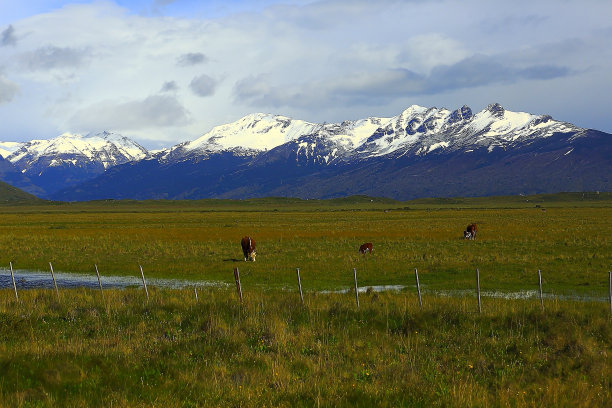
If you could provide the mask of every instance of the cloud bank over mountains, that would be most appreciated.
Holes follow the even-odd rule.
[[[345,0],[204,2],[144,0],[140,1],[96,1],[71,4],[58,1],[44,9],[9,9],[0,22],[0,120],[3,124],[0,140],[24,140],[53,137],[64,132],[114,131],[130,136],[149,148],[192,139],[223,123],[227,123],[252,112],[271,112],[318,122],[332,122],[366,115],[389,116],[412,104],[443,107],[467,104],[479,109],[495,101],[511,109],[551,114],[558,119],[611,132],[608,110],[612,93],[612,51],[607,40],[612,33],[612,3],[594,0],[586,1],[491,2],[483,1],[349,1]]]

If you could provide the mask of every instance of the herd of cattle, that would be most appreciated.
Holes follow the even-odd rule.
[[[256,255],[256,244],[254,240],[249,236],[244,236],[241,241],[241,245],[243,252],[245,262],[246,261],[250,260],[254,262]],[[469,224],[464,232],[464,239],[473,240],[476,238],[477,228],[476,224],[472,223]],[[372,243],[368,242],[360,245],[358,252],[364,254],[369,252],[371,254],[373,251],[373,247]]]

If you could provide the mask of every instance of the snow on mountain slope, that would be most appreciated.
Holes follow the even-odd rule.
[[[284,144],[308,136],[316,136],[325,138],[327,142],[338,145],[338,151],[345,152],[353,150],[363,142],[382,125],[386,125],[390,118],[371,118],[334,124],[318,124],[289,118],[284,116],[257,113],[248,115],[232,123],[215,127],[209,132],[197,139],[176,145],[161,153],[160,157],[165,161],[181,160],[188,157],[207,156],[212,153],[226,151],[244,155],[252,155],[267,151]]]
[[[492,104],[475,115],[467,105],[453,111],[412,105],[396,116],[384,118],[373,117],[340,123],[318,124],[277,115],[258,113],[248,115],[232,123],[220,125],[193,141],[187,141],[157,152],[148,152],[138,144],[123,136],[106,132],[84,136],[67,133],[50,140],[34,140],[24,143],[0,142],[0,154],[24,172],[40,173],[46,167],[100,165],[102,170],[116,165],[149,157],[165,162],[173,162],[188,159],[204,160],[215,153],[230,152],[233,156],[253,157],[287,144],[282,154],[287,158],[289,150],[294,151],[295,160],[307,163],[329,164],[382,157],[420,156],[458,151],[467,152],[482,148],[492,151],[497,148],[507,148],[517,143],[525,143],[557,133],[573,132],[579,135],[582,129],[570,124],[553,120],[550,116],[508,111],[498,104]]]
[[[385,118],[374,117],[341,123],[317,124],[275,115],[261,113],[248,115],[232,123],[216,127],[198,139],[179,144],[158,154],[163,161],[180,161],[187,157],[204,159],[214,153],[229,151],[236,155],[255,156],[283,145],[288,144],[281,155],[287,156],[287,149],[293,149],[297,161],[302,160],[306,163],[332,164],[341,161],[361,160],[389,155],[395,157],[459,151],[470,151],[480,148],[492,150],[496,148],[507,148],[513,144],[524,143],[556,133],[579,132],[583,130],[570,124],[553,120],[550,116],[508,111],[498,104],[492,104],[475,115],[467,105],[453,111],[447,109],[412,105],[395,117]]]
[[[211,153],[225,151],[233,151],[245,154],[268,150],[304,135],[313,132],[319,125],[299,120],[294,120],[283,116],[257,113],[248,115],[232,123],[218,126],[197,139],[176,145],[160,154],[161,158],[167,160],[180,160],[187,157],[202,155],[206,156]]]
[[[331,164],[352,156],[357,148],[365,142],[374,133],[382,126],[386,126],[393,118],[382,118],[370,117],[370,118],[353,121],[346,121],[339,124],[323,124],[314,130],[311,134],[305,135],[297,139],[296,150],[296,160],[299,162],[301,160],[306,163]]]
[[[18,168],[26,173],[33,170],[40,172],[42,167],[55,167],[65,165],[78,166],[93,163],[102,165],[104,169],[120,164],[144,158],[147,153],[146,149],[135,142],[123,136],[107,132],[103,132],[98,134],[85,136],[66,133],[49,140],[33,140],[22,144],[5,158],[10,161]]]
[[[7,157],[15,151],[19,149],[23,144],[24,143],[16,142],[0,142],[0,156],[6,159]]]
[[[357,155],[361,158],[376,157],[390,154],[399,155],[414,154],[420,156],[434,152],[449,151],[468,151],[485,146],[490,151],[497,147],[505,148],[517,142],[526,142],[558,133],[580,132],[582,129],[568,123],[556,121],[546,115],[538,116],[527,113],[507,111],[498,104],[493,104],[474,115],[469,107],[465,106],[452,112],[446,109],[411,107],[398,116],[392,119],[390,124],[377,130],[368,140],[357,149]]]

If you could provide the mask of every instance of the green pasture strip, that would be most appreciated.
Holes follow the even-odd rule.
[[[231,210],[234,201],[217,211],[198,206],[197,202],[109,203],[51,204],[36,207],[3,207],[0,211],[0,267],[7,268],[10,261],[18,269],[48,270],[48,263],[52,262],[57,271],[96,274],[93,265],[97,264],[102,275],[139,275],[139,263],[148,277],[220,281],[232,284],[234,267],[239,267],[245,287],[294,288],[296,268],[300,268],[305,291],[345,289],[352,285],[352,270],[356,267],[360,285],[414,285],[413,268],[418,268],[424,289],[461,290],[474,288],[474,270],[480,268],[482,290],[495,291],[533,290],[537,288],[537,270],[541,268],[545,293],[586,295],[599,297],[607,295],[607,272],[612,266],[612,206],[574,206],[571,200],[560,206],[511,208],[511,202],[503,208],[501,199],[499,208],[494,208],[490,202],[483,208],[375,209],[352,209],[345,199],[325,210],[306,210],[289,199],[262,199],[246,210]],[[244,262],[239,243],[243,235],[250,235],[257,243],[257,262]],[[479,225],[476,241],[462,240],[464,227],[473,221]],[[356,252],[363,242],[373,242],[375,253],[364,255]],[[262,210],[262,201],[275,204],[272,210]],[[286,202],[287,210],[273,211],[279,202]],[[358,197],[359,205],[370,205],[370,198]]]
[[[542,194],[525,196],[464,197],[446,198],[425,198],[406,201],[399,201],[382,197],[354,196],[322,200],[318,199],[310,200],[296,198],[274,197],[239,200],[219,199],[184,200],[98,200],[86,202],[58,202],[38,200],[16,204],[12,202],[0,202],[0,213],[46,212],[50,213],[87,211],[108,212],[162,212],[171,211],[186,212],[253,211],[257,212],[278,211],[341,211],[370,210],[421,210],[477,208],[536,208],[545,209],[549,207],[612,207],[612,192],[576,192],[572,193]]]
[[[23,290],[18,303],[10,290],[0,290],[0,406],[23,407],[71,406],[102,407],[294,406],[421,407],[509,406],[518,407],[549,406],[612,406],[612,326],[608,306],[602,303],[558,301],[547,303],[543,312],[538,301],[483,299],[483,314],[477,314],[474,298],[425,298],[422,312],[413,293],[369,293],[360,295],[361,307],[357,310],[352,294],[305,294],[305,307],[301,306],[297,292],[266,290],[249,290],[241,305],[233,289],[201,289],[197,303],[192,290],[150,290],[151,300],[147,303],[142,289],[106,290],[104,301],[97,290],[61,290],[59,301],[52,290]]]

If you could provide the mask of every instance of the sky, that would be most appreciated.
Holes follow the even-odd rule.
[[[254,112],[273,113],[307,121],[332,123],[375,116],[391,118],[413,104],[454,110],[466,104],[477,112],[496,102],[509,110],[551,115],[556,119],[612,133],[612,0],[463,0],[209,0],[102,0],[90,1],[0,0],[0,142],[52,138],[66,132],[85,134],[107,130],[128,136],[151,150],[198,138],[215,126],[228,123]]]

